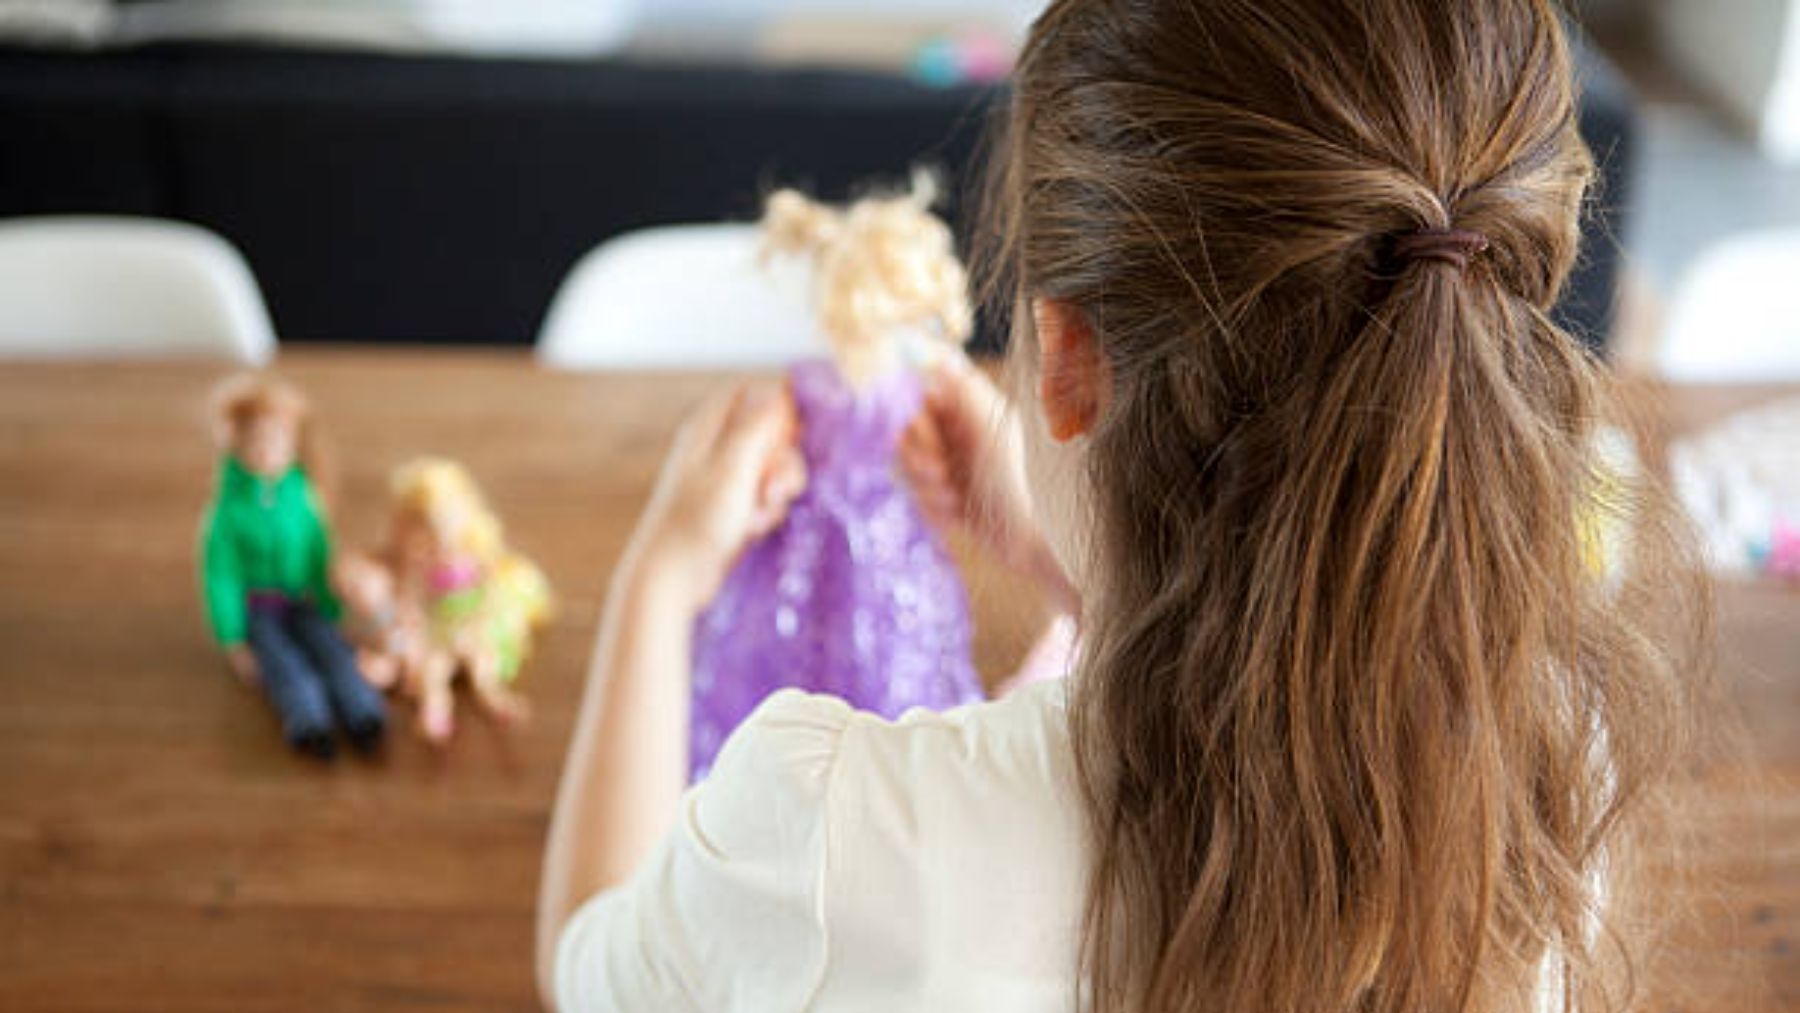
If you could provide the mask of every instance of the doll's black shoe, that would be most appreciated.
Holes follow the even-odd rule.
[[[385,734],[385,722],[382,718],[376,717],[352,723],[346,728],[346,733],[353,748],[362,755],[370,755],[379,749]]]
[[[295,751],[320,760],[328,761],[335,758],[336,748],[333,736],[328,731],[310,731],[297,734],[290,741]]]

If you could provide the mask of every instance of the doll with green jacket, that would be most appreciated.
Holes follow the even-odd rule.
[[[216,495],[202,525],[200,561],[203,601],[212,632],[235,674],[247,684],[260,685],[278,715],[286,741],[301,752],[327,759],[335,754],[336,728],[340,723],[353,745],[364,752],[378,745],[387,724],[384,699],[359,673],[354,651],[335,627],[340,608],[329,581],[331,540],[308,450],[309,407],[296,389],[264,376],[237,376],[220,390],[215,411],[220,460]]]

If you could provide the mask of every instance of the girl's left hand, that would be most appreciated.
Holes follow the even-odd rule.
[[[749,543],[777,527],[807,482],[804,462],[797,447],[798,421],[791,397],[782,384],[766,381],[743,384],[704,403],[683,426],[666,461],[626,558],[643,571],[669,577],[683,590],[686,599],[697,611],[716,594],[737,557]]]

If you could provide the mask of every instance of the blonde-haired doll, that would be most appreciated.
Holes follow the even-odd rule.
[[[391,478],[392,516],[390,556],[396,563],[402,600],[422,617],[426,640],[411,687],[418,700],[421,732],[432,742],[445,742],[454,731],[453,681],[459,672],[467,675],[478,701],[500,720],[513,721],[527,716],[526,704],[511,688],[529,651],[531,634],[549,618],[553,597],[539,569],[506,546],[502,528],[464,467],[442,458],[421,458],[401,466]]]
[[[930,211],[936,188],[921,175],[908,193],[869,197],[839,209],[784,189],[770,197],[764,220],[764,255],[803,257],[810,263],[817,317],[834,355],[792,366],[787,379],[807,481],[781,525],[747,550],[696,625],[690,765],[696,779],[707,771],[725,736],[771,692],[786,685],[834,695],[891,718],[912,707],[947,708],[981,697],[970,657],[970,627],[965,590],[953,562],[894,468],[900,437],[924,404],[918,367],[955,350],[972,332],[967,280],[947,225]]]

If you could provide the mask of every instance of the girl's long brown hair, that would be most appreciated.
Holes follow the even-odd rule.
[[[1605,468],[1595,449],[1612,407],[1599,366],[1547,317],[1575,258],[1591,160],[1577,133],[1569,58],[1557,13],[1547,0],[1059,0],[1038,19],[1021,60],[997,177],[999,292],[1067,301],[1094,327],[1110,372],[1110,400],[1085,450],[1092,531],[1084,652],[1070,714],[1094,847],[1080,980],[1091,1010],[1429,1013],[1622,1006],[1627,994],[1614,974],[1634,930],[1625,886],[1635,836],[1681,747],[1708,611],[1666,500],[1648,481]],[[1467,265],[1395,256],[1400,236],[1449,228],[1481,232],[1491,245]],[[1596,530],[1629,529],[1627,548],[1602,552]]]

